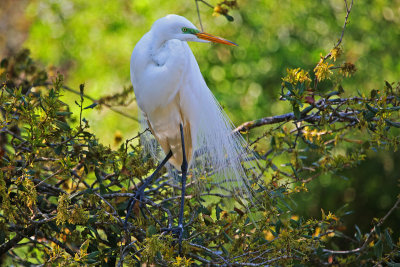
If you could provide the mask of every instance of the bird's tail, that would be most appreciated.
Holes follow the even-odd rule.
[[[211,191],[218,191],[224,195],[228,194],[231,196],[239,197],[248,203],[254,203],[253,194],[253,190],[261,176],[257,164],[257,160],[254,153],[248,147],[242,136],[237,132],[233,132],[234,126],[229,119],[209,89],[207,88],[208,93],[202,93],[199,97],[203,98],[199,102],[207,105],[198,116],[199,125],[198,126],[196,147],[194,159],[191,164],[193,175],[198,178],[205,178],[209,185],[208,187]]]

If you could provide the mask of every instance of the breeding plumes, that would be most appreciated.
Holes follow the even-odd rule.
[[[246,150],[243,138],[237,133],[232,133],[233,126],[207,86],[203,78],[196,60],[187,42],[213,42],[236,46],[233,42],[198,30],[192,23],[183,17],[176,15],[169,15],[156,21],[149,32],[144,35],[136,45],[133,51],[130,64],[131,78],[138,105],[141,111],[143,119],[165,154],[163,160],[155,171],[135,193],[135,198],[130,201],[127,218],[135,201],[143,197],[145,189],[164,164],[168,162],[181,172],[182,191],[178,228],[167,229],[179,233],[179,251],[181,251],[181,244],[183,228],[183,209],[186,179],[188,169],[195,178],[206,175],[212,176],[214,182],[219,183],[220,187],[229,190],[234,189],[242,196],[250,195],[249,183],[242,162],[249,162],[249,154]],[[149,149],[153,156],[160,160],[152,144],[148,138],[144,138],[145,146]]]

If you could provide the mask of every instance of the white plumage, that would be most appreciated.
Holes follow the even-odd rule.
[[[189,169],[196,178],[212,172],[213,181],[220,184],[222,188],[235,188],[245,195],[249,194],[247,177],[241,162],[249,159],[243,138],[238,133],[232,133],[233,126],[207,86],[203,78],[196,60],[186,41],[206,42],[210,41],[233,45],[233,43],[224,39],[200,32],[193,24],[183,17],[175,15],[169,15],[156,21],[150,31],[146,33],[136,45],[132,53],[130,65],[132,82],[137,101],[143,116],[156,139],[166,154],[172,150],[172,156],[169,161],[176,169],[180,170],[183,158],[179,124],[183,124],[186,155],[189,165]]]

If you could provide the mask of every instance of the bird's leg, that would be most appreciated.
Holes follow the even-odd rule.
[[[162,168],[168,161],[172,156],[172,151],[170,151],[166,156],[163,161],[159,164],[153,174],[146,179],[143,184],[139,187],[135,193],[135,196],[130,199],[128,203],[127,212],[124,225],[126,229],[127,223],[127,221],[130,216],[132,209],[137,201],[141,201],[144,196],[144,191],[147,187],[157,175],[160,171]]]
[[[186,181],[187,175],[188,165],[186,157],[184,139],[183,128],[182,124],[180,124],[180,128],[182,147],[183,159],[181,167],[182,176],[181,177],[181,201],[179,214],[178,223],[178,227],[170,228],[163,228],[162,231],[173,232],[171,233],[176,234],[178,235],[179,249],[179,255],[181,255],[182,251],[182,243],[184,227],[183,224],[184,202],[186,185]]]
[[[184,136],[183,132],[183,128],[182,124],[180,124],[180,128],[181,136],[182,147],[183,159],[181,167],[182,174],[181,187],[182,185],[181,194],[181,200],[179,216],[178,225],[178,229],[180,230],[179,235],[179,254],[181,254],[182,247],[183,229],[183,220],[184,206],[185,194],[187,173],[188,165],[186,157],[185,148]]]

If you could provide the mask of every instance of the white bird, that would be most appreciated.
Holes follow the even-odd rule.
[[[164,164],[168,161],[178,170],[182,172],[182,192],[178,226],[177,230],[179,234],[179,251],[181,251],[181,245],[183,229],[183,208],[187,170],[192,171],[193,176],[203,176],[212,168],[214,178],[224,188],[236,188],[243,195],[248,194],[249,183],[244,169],[240,162],[249,158],[244,147],[245,143],[242,137],[237,133],[232,133],[233,125],[228,118],[205,83],[196,60],[187,42],[214,42],[236,46],[233,42],[198,30],[192,23],[185,18],[177,15],[168,15],[154,22],[150,31],[145,34],[136,45],[131,56],[130,67],[131,80],[136,98],[144,119],[166,156],[156,170],[137,191],[135,199],[131,200],[128,208],[127,219],[134,203],[143,196],[145,189]]]

